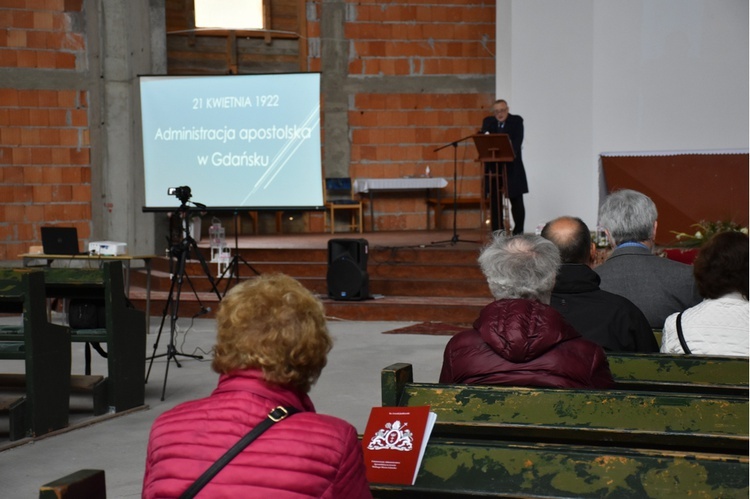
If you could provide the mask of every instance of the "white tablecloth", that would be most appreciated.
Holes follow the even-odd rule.
[[[445,178],[419,177],[413,178],[391,178],[369,179],[355,179],[353,186],[354,193],[367,193],[371,191],[386,190],[412,190],[423,189],[444,188],[449,184]]]

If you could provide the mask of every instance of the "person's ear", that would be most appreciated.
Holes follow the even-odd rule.
[[[651,241],[655,241],[657,231],[658,221],[654,221],[653,230],[651,239],[653,240]]]
[[[609,229],[604,228],[606,229],[604,229],[607,242],[610,247],[614,249],[616,246],[615,242],[613,239],[609,230]]]
[[[588,264],[590,265],[594,263],[596,260],[597,253],[597,249],[596,245],[593,241],[590,245],[590,251],[589,260]]]

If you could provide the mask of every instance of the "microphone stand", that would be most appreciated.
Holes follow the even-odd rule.
[[[437,152],[450,146],[453,146],[453,234],[451,240],[437,241],[430,243],[432,244],[450,243],[453,245],[459,242],[480,243],[480,241],[461,240],[457,233],[457,150],[458,144],[473,137],[473,134],[438,147],[432,152]]]

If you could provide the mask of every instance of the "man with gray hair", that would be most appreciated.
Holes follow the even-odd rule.
[[[646,316],[652,329],[662,329],[666,318],[672,313],[682,311],[699,303],[701,299],[696,287],[691,266],[657,256],[653,253],[657,224],[657,210],[655,204],[648,196],[634,190],[622,189],[609,195],[599,209],[599,223],[606,231],[608,242],[614,250],[605,262],[594,269],[601,278],[600,289],[623,296],[635,304]]]
[[[455,383],[566,388],[607,388],[614,385],[604,350],[598,345],[585,339],[554,310],[549,305],[556,274],[560,261],[558,249],[550,241],[534,235],[520,235],[509,237],[498,235],[480,256],[479,262],[495,301],[484,307],[472,328],[460,332],[453,336],[446,346],[440,379],[440,383]]]

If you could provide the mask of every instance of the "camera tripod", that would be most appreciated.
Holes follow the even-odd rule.
[[[241,262],[251,270],[252,270],[257,277],[261,274],[240,255],[238,243],[239,223],[238,212],[234,211],[234,224],[235,228],[234,233],[235,250],[231,260],[227,266],[217,279],[216,284],[217,286],[227,276],[227,281],[224,290],[224,295],[226,297],[233,275],[235,279],[235,283],[240,283],[239,264]]]
[[[181,367],[178,356],[196,359],[202,359],[202,355],[194,355],[178,352],[175,343],[180,301],[183,283],[187,281],[201,307],[202,312],[207,313],[186,271],[186,262],[192,251],[200,263],[202,268],[219,300],[222,298],[218,291],[205,259],[200,252],[195,241],[190,235],[190,224],[186,223],[189,219],[189,211],[184,200],[179,210],[180,218],[185,226],[185,237],[177,244],[171,245],[168,251],[170,256],[170,267],[171,283],[168,297],[162,315],[161,322],[145,379],[147,383],[150,374],[154,358],[167,357],[161,400],[164,402],[170,361],[174,361],[177,367]],[[156,353],[167,316],[170,312],[170,334],[166,353],[156,355]]]

